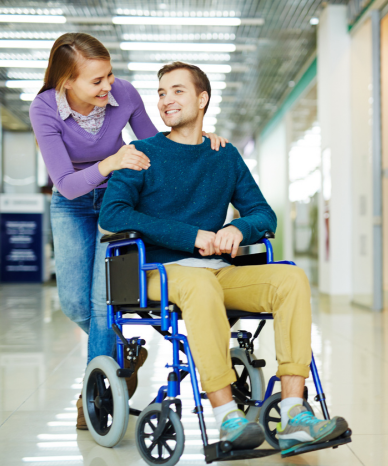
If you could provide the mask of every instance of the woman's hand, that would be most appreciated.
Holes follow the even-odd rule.
[[[107,176],[113,171],[120,170],[126,168],[138,171],[145,170],[150,167],[150,161],[148,157],[142,152],[137,150],[135,146],[132,144],[122,146],[117,153],[107,158],[99,163],[98,167],[100,172],[103,176]]]
[[[202,131],[202,135],[209,138],[211,142],[211,148],[214,150],[218,151],[220,146],[225,147],[226,143],[229,143],[228,139],[221,137],[214,133],[208,133],[204,131]]]

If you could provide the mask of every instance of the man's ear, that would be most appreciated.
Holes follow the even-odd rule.
[[[200,109],[204,109],[206,106],[209,100],[209,96],[207,92],[205,91],[204,91],[200,94],[199,99],[199,107]]]

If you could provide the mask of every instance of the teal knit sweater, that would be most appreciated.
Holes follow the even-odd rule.
[[[263,235],[265,231],[276,231],[276,216],[266,201],[242,158],[234,146],[229,144],[217,151],[212,150],[209,139],[198,145],[187,145],[174,142],[161,133],[151,138],[133,142],[137,149],[145,153],[151,161],[151,167],[147,170],[137,171],[126,169],[115,171],[108,184],[101,209],[100,224],[102,228],[114,232],[133,230],[141,232],[147,245],[147,262],[158,262],[165,263],[191,257],[203,258],[194,246],[198,229],[216,232],[223,228],[229,203],[233,204],[242,217],[230,222],[243,233],[242,246],[257,242]],[[230,261],[230,255],[224,255],[222,259]],[[220,258],[220,256],[208,256],[207,258]]]

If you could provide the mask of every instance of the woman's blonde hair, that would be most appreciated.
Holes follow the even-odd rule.
[[[44,84],[38,94],[50,89],[55,88],[61,95],[64,91],[64,86],[66,81],[76,79],[80,73],[77,64],[80,57],[85,59],[104,60],[110,60],[110,54],[103,44],[91,35],[84,33],[65,33],[56,40],[51,50],[49,60],[48,66],[45,73]]]

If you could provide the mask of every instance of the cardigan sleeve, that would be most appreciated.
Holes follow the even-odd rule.
[[[75,170],[65,145],[63,141],[61,132],[56,119],[60,117],[45,101],[38,96],[33,102],[30,108],[30,120],[49,175],[59,192],[68,199],[74,199],[90,192],[107,179],[98,170],[98,162],[82,170]]]

